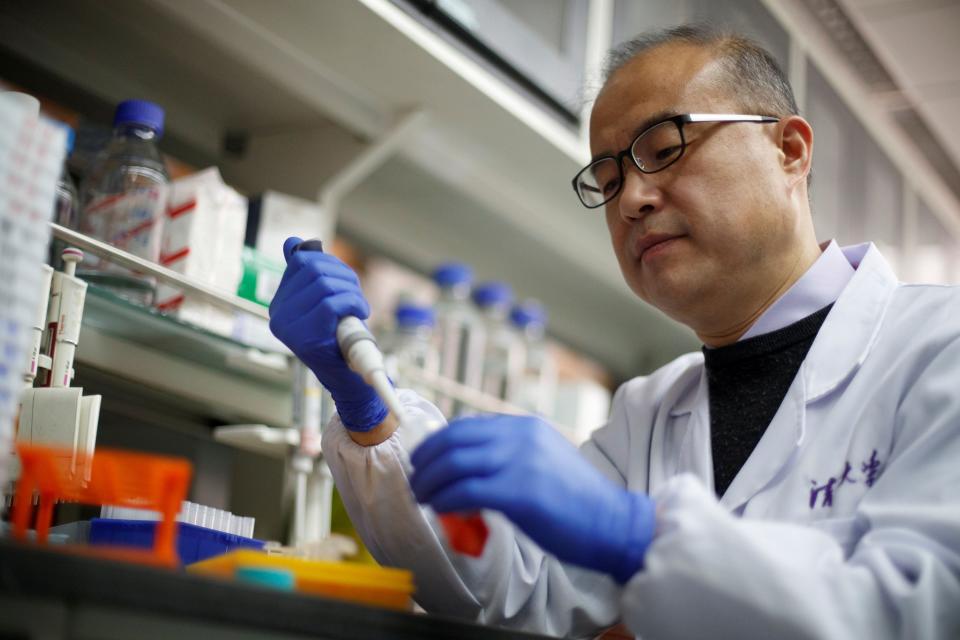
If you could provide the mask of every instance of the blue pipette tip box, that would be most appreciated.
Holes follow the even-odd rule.
[[[265,543],[262,541],[186,523],[177,522],[176,546],[182,564],[186,565],[240,549],[262,550]],[[153,521],[93,518],[90,522],[89,544],[150,549],[153,545],[157,522]]]

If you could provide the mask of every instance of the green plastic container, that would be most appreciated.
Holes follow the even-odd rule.
[[[268,258],[255,249],[245,246],[242,253],[243,273],[237,292],[237,296],[268,307],[278,287],[286,265]]]

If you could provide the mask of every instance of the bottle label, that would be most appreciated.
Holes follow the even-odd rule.
[[[155,185],[118,194],[107,195],[93,200],[84,211],[84,223],[82,231],[127,252],[148,260],[157,261],[159,256],[162,223],[168,189],[167,185]]]

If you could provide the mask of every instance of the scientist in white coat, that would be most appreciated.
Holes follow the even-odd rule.
[[[619,623],[644,638],[960,638],[960,291],[955,287],[900,284],[873,244],[842,248],[815,238],[807,191],[814,131],[798,113],[789,85],[769,53],[749,41],[690,26],[642,36],[615,51],[589,123],[593,162],[574,178],[574,187],[583,205],[603,211],[624,279],[639,297],[695,331],[705,348],[619,387],[608,423],[577,451],[538,417],[494,416],[460,419],[429,435],[418,418],[442,419],[437,409],[410,391],[400,392],[412,420],[398,427],[371,389],[345,367],[332,334],[338,317],[370,313],[353,272],[330,255],[291,251],[299,239],[288,239],[286,274],[271,307],[271,328],[333,392],[339,414],[325,430],[322,446],[350,517],[378,561],[415,571],[418,602],[427,610],[490,624],[565,636],[589,637]],[[434,513],[482,511],[492,532],[481,557],[467,557],[448,549]]]

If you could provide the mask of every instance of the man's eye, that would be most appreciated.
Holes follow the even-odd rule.
[[[655,155],[656,161],[663,161],[667,160],[676,155],[680,148],[679,146],[671,146],[662,149],[658,151]]]
[[[620,179],[613,179],[606,182],[602,185],[602,190],[605,195],[609,195],[617,191],[619,187],[620,183]]]

